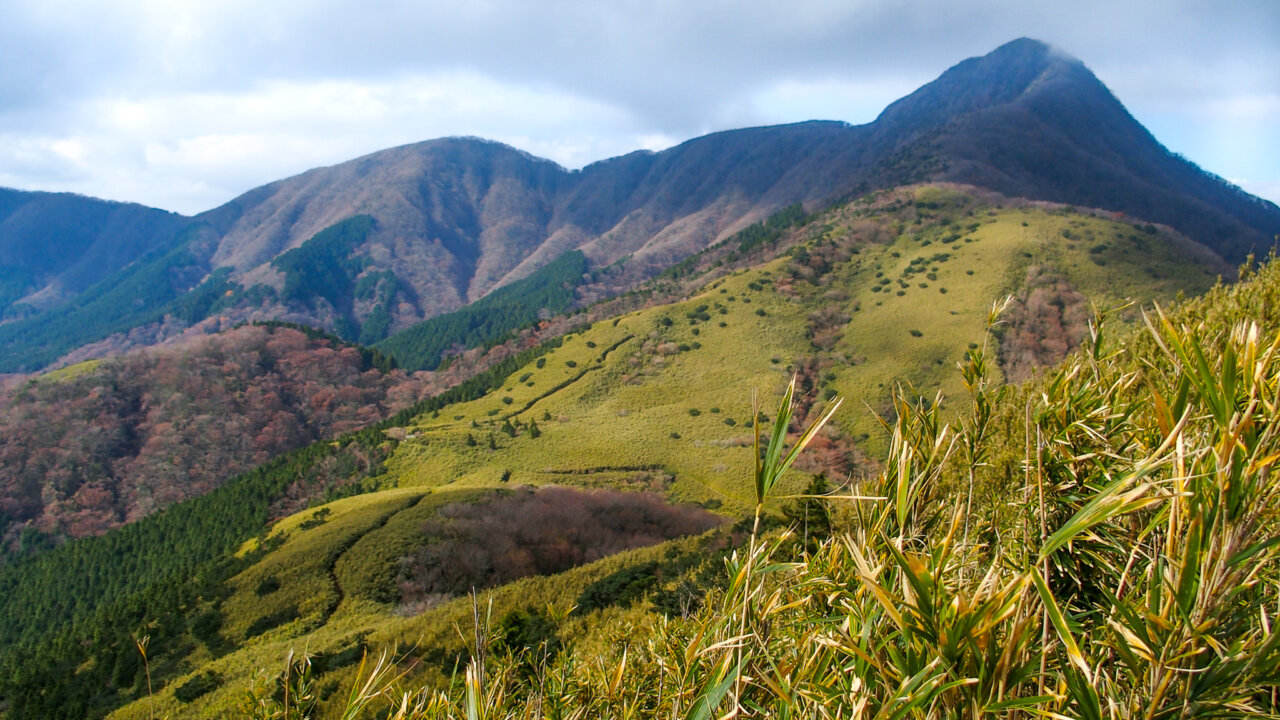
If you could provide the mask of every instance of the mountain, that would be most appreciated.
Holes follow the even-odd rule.
[[[104,201],[66,193],[26,192],[0,188],[0,317],[20,316],[48,308],[76,295],[171,239],[177,228],[186,220],[182,216],[138,205]]]
[[[798,493],[807,477],[822,473],[834,481],[873,472],[891,441],[873,414],[893,418],[895,389],[954,418],[967,417],[971,403],[954,365],[985,343],[990,383],[1059,360],[1086,336],[1091,305],[1114,308],[1129,297],[1170,301],[1180,292],[1203,292],[1226,269],[1211,253],[1167,228],[955,186],[916,186],[881,192],[831,208],[773,236],[749,229],[695,258],[684,276],[651,280],[637,292],[647,307],[621,297],[565,319],[576,324],[462,385],[380,423],[294,451],[221,483],[218,488],[99,536],[77,540],[0,568],[0,696],[13,702],[12,717],[91,717],[129,701],[118,717],[168,716],[232,716],[258,668],[272,665],[292,646],[324,655],[320,683],[349,685],[362,648],[412,647],[415,678],[448,677],[458,652],[453,630],[460,602],[443,602],[494,568],[537,566],[528,553],[559,552],[559,541],[532,541],[524,556],[485,527],[520,527],[546,516],[494,518],[464,507],[492,496],[523,494],[521,486],[650,491],[736,519],[751,512],[752,387],[770,399],[797,376],[797,424],[820,414],[836,395],[850,398],[776,491]],[[683,597],[669,585],[689,563],[725,567],[714,553],[732,542],[723,536],[695,546],[616,558],[560,576],[527,579],[500,591],[495,620],[518,608],[613,608],[645,594],[677,614]],[[985,333],[992,299],[1013,295],[998,331]],[[211,424],[206,404],[197,418],[169,417],[174,425],[192,425],[191,443]],[[991,458],[995,476],[1022,466],[1022,453]],[[328,484],[360,489],[360,495],[330,502],[323,489]],[[152,640],[144,669],[132,639],[141,627]],[[993,422],[1003,432],[1022,433],[1023,414]],[[495,542],[472,548],[457,540],[481,534]],[[66,436],[87,445],[97,437],[72,427]],[[575,525],[559,515],[543,524]],[[145,690],[148,671],[157,692]]]
[[[501,144],[472,138],[448,138],[395,148],[263,186],[191,220],[167,254],[147,256],[84,291],[73,304],[0,329],[0,370],[34,369],[52,362],[78,346],[115,337],[75,358],[166,338],[193,325],[216,330],[245,319],[282,319],[321,327],[369,344],[441,313],[454,311],[577,250],[586,257],[584,281],[607,269],[613,276],[610,292],[621,292],[753,222],[798,202],[811,211],[840,199],[908,183],[952,181],[996,190],[1006,195],[1098,208],[1173,227],[1232,263],[1269,248],[1280,231],[1280,209],[1200,170],[1161,146],[1081,62],[1039,41],[1020,39],[953,67],[864,126],[822,121],[720,132],[657,153],[637,152],[572,171]],[[555,280],[572,291],[578,282]]]
[[[1081,62],[1041,42],[1021,38],[983,57],[964,61],[928,85],[888,107],[870,127],[901,156],[919,159],[914,164],[935,167],[929,178],[919,177],[920,169],[907,173],[903,180],[946,180],[986,187],[1010,195],[1105,209],[1173,227],[1237,264],[1250,252],[1265,254],[1280,232],[1280,214],[1275,204],[1250,195],[1165,149]]]
[[[562,680],[607,717],[631,701],[585,676],[542,673],[563,648],[613,676],[656,689],[676,717],[697,697],[726,690],[741,608],[725,570],[769,543],[744,545],[759,498],[751,480],[756,423],[789,425],[771,400],[796,379],[795,427],[844,403],[772,494],[809,493],[821,478],[860,483],[831,520],[873,538],[873,563],[837,562],[791,583],[804,564],[748,561],[741,579],[786,578],[759,599],[820,591],[752,612],[752,638],[790,643],[795,628],[764,621],[808,607],[826,623],[836,592],[855,640],[905,610],[919,611],[918,572],[950,562],[931,587],[973,590],[983,603],[937,603],[1001,615],[966,627],[1005,628],[961,642],[970,660],[1015,635],[1033,644],[1047,616],[1064,639],[1078,628],[1093,669],[1116,663],[1113,627],[1091,634],[1089,618],[1138,617],[1105,608],[1088,566],[1129,567],[1134,547],[1170,540],[1131,518],[1066,523],[1090,532],[1041,556],[1018,540],[1046,536],[1080,510],[1168,502],[1194,504],[1178,493],[1139,494],[1168,481],[1168,433],[1186,433],[1189,484],[1248,465],[1211,466],[1220,434],[1241,440],[1261,468],[1275,457],[1268,432],[1241,432],[1230,413],[1210,412],[1226,394],[1266,390],[1231,365],[1271,342],[1275,269],[1253,283],[1219,288],[1174,318],[1200,324],[1163,348],[1124,329],[1142,320],[1126,303],[1200,293],[1231,272],[1227,257],[1264,235],[1275,212],[1162,150],[1079,63],[1033,41],[1020,41],[958,66],[862,128],[822,122],[717,133],[659,153],[636,153],[571,172],[493,142],[455,138],[399,148],[271,184],[196,218],[176,218],[174,232],[66,302],[0,327],[8,363],[38,365],[106,332],[117,334],[82,355],[262,316],[313,321],[354,337],[375,337],[431,313],[436,320],[382,345],[431,360],[511,329],[493,318],[535,323],[444,392],[366,426],[421,393],[401,383],[438,383],[441,375],[390,376],[368,367],[372,354],[292,328],[234,327],[200,343],[64,368],[13,384],[0,460],[0,516],[20,544],[46,530],[95,533],[0,564],[0,718],[221,717],[280,709],[275,694],[321,704],[318,716],[338,716],[365,654],[398,647],[396,679],[447,688],[469,658],[467,627],[491,617],[490,696]],[[951,672],[948,648],[874,641],[839,659],[842,668],[910,661],[910,671],[864,686],[897,694],[922,667]],[[1008,672],[1038,711],[1082,714],[1037,686],[1037,665],[1058,673],[1072,663],[1053,644]],[[1216,556],[1198,548],[1181,560],[1108,575],[1133,593],[1176,587],[1132,580]],[[716,613],[731,620],[691,646],[681,619]],[[779,515],[809,524],[810,507],[766,503],[766,527]],[[1088,352],[1041,382],[1034,375],[1093,336]],[[663,678],[692,662],[706,666],[676,694]],[[1210,374],[1184,356],[1197,335],[1208,339]],[[643,546],[714,524],[698,509],[697,505],[725,521],[708,535]],[[946,679],[951,693],[975,693],[977,671]],[[1091,307],[1114,309],[1104,334],[1090,336]],[[1270,595],[1247,613],[1250,643],[1258,636]],[[973,176],[984,184],[897,184],[909,179]],[[973,707],[1011,708],[999,683]],[[1088,179],[1115,189],[1090,209]],[[483,614],[460,594],[473,585],[485,589]],[[769,679],[772,668],[759,656],[743,675]],[[745,692],[764,707],[766,685],[744,679]],[[972,574],[1043,567],[1053,576]],[[825,662],[808,692],[831,693]],[[1238,554],[1274,559],[1263,538]],[[1243,318],[1259,321],[1263,338],[1233,329]],[[446,369],[452,373],[482,353],[473,348]],[[1242,351],[1217,356],[1230,331]],[[752,387],[775,418],[755,414]],[[1239,639],[1228,622],[1214,647]],[[1133,606],[1173,607],[1167,596]],[[1028,198],[989,190],[1004,182]]]

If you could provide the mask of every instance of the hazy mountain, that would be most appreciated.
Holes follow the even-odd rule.
[[[429,317],[457,309],[548,264],[572,249],[584,252],[588,272],[611,266],[628,283],[638,282],[745,226],[795,202],[814,209],[838,198],[914,182],[955,181],[997,190],[1003,194],[1098,208],[1173,227],[1232,262],[1269,247],[1280,232],[1280,209],[1232,186],[1164,149],[1081,62],[1035,40],[1022,39],[957,65],[863,126],[819,121],[714,133],[657,153],[637,152],[572,171],[496,142],[453,137],[395,148],[265,185],[196,218],[167,255],[151,257],[107,278],[78,297],[76,307],[0,329],[0,369],[39,368],[77,346],[120,332],[117,340],[89,352],[154,341],[201,321],[216,329],[244,319],[283,319],[316,325],[370,343]]]
[[[67,193],[26,192],[0,188],[0,313],[9,316],[45,309],[80,292],[171,239],[179,225],[186,220],[182,216],[134,204],[110,202]]]

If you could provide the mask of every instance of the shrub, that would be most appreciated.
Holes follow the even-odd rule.
[[[213,671],[206,671],[195,676],[174,690],[174,697],[182,703],[189,703],[222,686],[223,680],[219,674]]]
[[[268,575],[259,582],[255,589],[255,594],[260,597],[273,593],[280,588],[280,583],[278,577],[274,575]]]
[[[295,604],[257,618],[245,631],[245,639],[253,638],[275,628],[300,618],[299,609]]]
[[[582,614],[612,606],[629,607],[657,584],[658,563],[650,562],[640,565],[621,569],[588,585],[577,598],[576,603],[575,614]]]

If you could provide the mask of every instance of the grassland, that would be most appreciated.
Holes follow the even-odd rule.
[[[470,626],[470,607],[459,599],[406,617],[394,585],[397,559],[421,540],[417,529],[435,507],[515,484],[650,489],[739,518],[751,510],[752,387],[770,402],[797,372],[807,380],[806,411],[820,410],[834,396],[847,398],[834,420],[832,436],[850,439],[865,456],[883,457],[892,438],[876,417],[894,418],[893,392],[901,386],[912,399],[959,395],[961,379],[954,366],[983,339],[989,306],[1003,296],[1025,294],[1034,279],[1050,274],[1099,307],[1201,293],[1224,271],[1167,230],[1067,208],[997,201],[951,187],[921,187],[886,193],[834,209],[791,233],[788,253],[754,268],[715,272],[688,298],[595,323],[509,376],[498,391],[415,418],[397,430],[404,438],[386,463],[388,490],[342,500],[280,521],[262,543],[269,552],[230,582],[227,597],[219,602],[221,647],[193,657],[190,672],[152,697],[157,715],[216,717],[231,711],[259,669],[276,667],[291,649],[345,659],[319,676],[321,696],[350,681],[360,648],[414,648],[417,680],[443,682],[449,660],[465,649],[454,628]],[[706,552],[695,540],[686,540],[618,556],[551,578],[530,578],[491,593],[498,616],[518,608],[566,611],[587,584],[620,570],[678,553]],[[568,629],[589,644],[645,621],[642,610],[611,608]],[[174,689],[207,672],[217,673],[218,687],[188,704],[173,698]],[[776,491],[780,497],[798,492],[808,477],[793,471]],[[145,699],[121,709],[116,718],[148,717],[153,710]],[[874,473],[877,464],[868,461],[857,472]]]

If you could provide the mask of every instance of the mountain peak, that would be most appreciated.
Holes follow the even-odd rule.
[[[1069,77],[1092,84],[1101,84],[1080,61],[1064,51],[1042,41],[1024,37],[1011,41],[982,56],[969,58],[950,68],[932,82],[887,107],[877,120],[877,124],[899,131],[919,131],[940,125],[959,116],[1015,101],[1044,79]]]
[[[1034,38],[1022,37],[1005,43],[979,59],[991,62],[1007,62],[1013,60],[1030,59],[1054,60],[1079,63],[1079,61],[1068,53],[1046,42]]]

